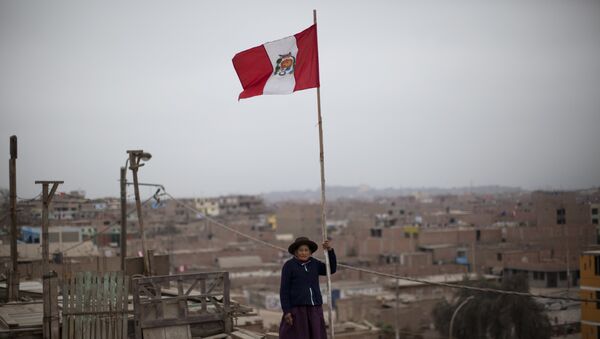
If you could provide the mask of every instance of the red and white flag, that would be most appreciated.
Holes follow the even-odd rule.
[[[319,87],[319,72],[317,38],[316,24],[295,35],[271,42],[237,53],[233,58],[233,64],[244,90],[239,94],[239,99],[249,98],[254,96],[270,94],[288,94],[305,89]]]

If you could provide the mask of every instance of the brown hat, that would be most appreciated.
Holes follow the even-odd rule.
[[[302,245],[307,245],[312,254],[313,253],[318,250],[318,246],[317,244],[306,237],[298,237],[288,248],[288,252],[295,255],[295,251]]]

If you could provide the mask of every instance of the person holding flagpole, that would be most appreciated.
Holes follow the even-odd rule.
[[[238,100],[261,95],[288,94],[305,89],[316,88],[319,137],[320,170],[321,178],[321,221],[323,242],[328,244],[325,207],[325,180],[323,134],[321,110],[321,99],[320,92],[316,10],[313,10],[313,25],[301,32],[291,36],[271,42],[237,53],[232,60],[236,72],[244,90],[239,95]],[[328,299],[331,300],[331,279],[330,250],[324,249],[325,273],[327,280]],[[331,339],[336,338],[333,323],[333,311],[331,303],[328,303],[328,310],[331,335]]]
[[[326,264],[310,256],[319,248],[317,244],[305,237],[298,237],[288,248],[288,252],[294,256],[282,266],[280,289],[280,298],[283,314],[279,330],[279,339],[326,339],[327,335],[322,306],[323,300],[319,285],[319,277],[327,274]],[[331,274],[336,272],[337,265],[335,253],[328,240],[323,243],[323,249],[328,252]]]

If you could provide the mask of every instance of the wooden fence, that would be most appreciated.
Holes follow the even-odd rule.
[[[168,335],[170,329],[172,333],[182,333],[181,338],[187,338],[191,337],[190,327],[193,326],[204,332],[202,336],[208,336],[208,332],[219,333],[231,333],[232,324],[231,319],[230,294],[230,285],[228,272],[208,272],[202,273],[145,277],[133,279],[132,284],[134,303],[135,330],[137,339],[148,338],[175,338]]]
[[[129,279],[120,272],[112,272],[97,274],[93,272],[79,272],[74,276],[63,281],[62,290],[63,301],[62,306],[62,339],[127,339],[127,319]]]

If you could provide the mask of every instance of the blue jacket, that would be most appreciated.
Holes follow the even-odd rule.
[[[305,262],[300,261],[294,256],[283,265],[281,276],[280,295],[280,301],[284,314],[289,313],[292,307],[303,305],[323,305],[322,297],[319,286],[319,275],[326,275],[326,264],[312,257]],[[333,249],[330,249],[328,253],[330,264],[331,274],[336,273],[337,264],[336,257]]]

